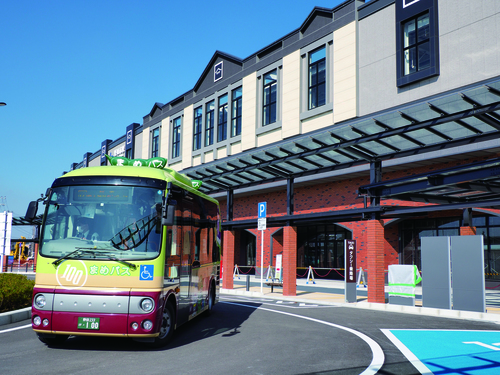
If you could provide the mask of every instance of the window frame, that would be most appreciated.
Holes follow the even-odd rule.
[[[203,123],[203,106],[201,105],[194,108],[193,113],[193,151],[196,151],[202,148]],[[199,113],[197,116],[197,111],[199,111]]]
[[[212,93],[193,104],[193,118],[196,109],[202,107],[202,116],[203,116],[201,121],[202,125],[201,143],[201,147],[195,150],[193,146],[191,157],[199,157],[199,162],[204,163],[210,152],[214,155],[212,160],[218,158],[218,151],[225,147],[227,151],[227,155],[231,155],[231,146],[241,141],[241,134],[227,137],[227,135],[231,129],[227,129],[225,140],[218,141],[218,112],[219,98],[224,97],[226,94],[228,99],[227,108],[227,127],[231,126],[229,121],[230,113],[229,114],[231,104],[229,101],[234,90],[241,88],[241,100],[243,97],[243,84],[242,80],[239,80],[218,91]],[[212,101],[214,103],[214,107],[212,115],[214,124],[212,136],[213,141],[210,145],[206,145],[207,136],[207,110]],[[241,123],[242,125],[243,113],[241,107]],[[208,111],[209,115],[212,111]],[[241,106],[244,104],[241,101]],[[215,110],[217,107],[217,113]]]
[[[205,109],[204,134],[205,132],[204,139],[204,147],[213,146],[214,142],[214,131],[215,133],[214,127],[215,105],[215,98],[205,103]],[[213,105],[212,109],[208,110],[210,105]]]
[[[301,82],[300,115],[300,120],[303,121],[328,112],[333,112],[333,36],[329,35],[319,39],[300,50],[301,56]],[[324,47],[325,49],[325,104],[314,108],[309,109],[309,55]]]
[[[229,97],[228,92],[218,97],[217,125],[217,143],[227,140],[228,111],[229,101]]]
[[[327,49],[325,45],[323,45],[308,53],[308,103],[307,107],[309,111],[320,107],[326,105],[327,97],[326,77],[327,67]],[[324,52],[324,57],[312,62],[311,61],[314,54],[320,52],[322,49]],[[323,66],[323,80],[321,81],[318,79],[321,66]],[[321,103],[318,102],[320,97],[319,92],[320,90],[323,91],[323,102]],[[316,82],[312,82],[313,79],[312,70],[315,70]],[[315,100],[315,103],[312,103],[313,96]],[[316,95],[312,95],[313,92]]]
[[[231,93],[231,138],[241,135],[242,127],[242,104],[243,94],[242,85],[230,91]],[[234,95],[239,92],[239,97]]]
[[[262,80],[263,80],[262,103],[262,127],[267,126],[276,123],[277,119],[278,88],[278,69],[274,69],[263,75]],[[266,83],[266,77],[270,77],[270,81]],[[271,78],[271,74],[275,74],[275,78]]]
[[[171,153],[171,159],[176,159],[181,157],[181,155],[182,149],[181,151],[182,143],[182,116],[176,116],[172,121],[172,139],[171,146],[172,144]]]
[[[439,52],[438,8],[436,0],[423,0],[403,9],[399,2],[396,11],[396,63],[397,87],[401,87],[433,77],[440,75]],[[408,49],[405,45],[405,25],[413,21],[417,23],[418,18],[426,14],[429,14],[429,33],[428,37],[429,49],[429,67],[407,74],[405,74],[405,53]],[[416,28],[415,32],[419,31]]]
[[[160,147],[161,127],[158,123],[156,126],[150,128],[150,157],[156,157],[160,156]],[[157,135],[154,134],[157,132]]]
[[[257,109],[256,113],[257,117],[256,131],[256,135],[259,135],[282,128],[282,116],[281,112],[282,108],[282,81],[283,83],[282,74],[283,64],[281,60],[279,60],[274,63],[267,66],[256,73],[257,83]],[[263,125],[264,111],[264,76],[275,70],[277,71],[276,102],[276,121],[267,125]]]

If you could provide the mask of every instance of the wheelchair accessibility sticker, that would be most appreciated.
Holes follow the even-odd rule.
[[[143,280],[147,281],[149,280],[153,280],[154,270],[154,265],[141,265],[140,268],[140,278],[141,282]]]

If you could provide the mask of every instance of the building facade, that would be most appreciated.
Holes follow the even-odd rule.
[[[500,279],[500,156],[500,37],[500,3],[496,0],[372,0],[368,2],[348,0],[334,8],[315,8],[298,28],[243,60],[217,50],[193,89],[164,104],[156,102],[141,123],[127,126],[125,134],[116,140],[103,140],[100,151],[84,154],[83,162],[71,164],[73,168],[107,164],[105,154],[135,158],[166,157],[168,166],[204,183],[200,189],[220,200],[223,223],[223,288],[233,288],[232,273],[235,265],[246,272],[261,272],[260,265],[274,266],[279,253],[283,258],[283,295],[296,295],[295,278],[305,276],[310,265],[320,277],[344,276],[344,239],[355,239],[357,244],[357,266],[368,272],[369,302],[384,302],[384,275],[389,264],[420,264],[420,238],[426,236],[484,234],[485,278]],[[257,229],[257,203],[267,202],[266,230]],[[263,260],[259,244],[263,243]]]

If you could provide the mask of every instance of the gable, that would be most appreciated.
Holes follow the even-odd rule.
[[[316,7],[311,13],[301,26],[300,31],[302,36],[306,36],[325,26],[333,21],[333,11],[325,8],[320,8]]]
[[[217,51],[212,58],[197,82],[193,90],[196,93],[202,92],[206,90],[210,90],[214,86],[237,73],[239,73],[242,69],[242,60],[227,54]]]

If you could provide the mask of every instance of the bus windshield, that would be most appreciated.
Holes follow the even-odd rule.
[[[161,237],[161,206],[163,191],[156,188],[132,186],[97,186],[93,185],[77,186],[61,186],[53,188],[47,201],[41,238],[40,255],[57,258],[72,257],[80,259],[95,259],[128,260],[151,259],[157,257],[160,251]]]

